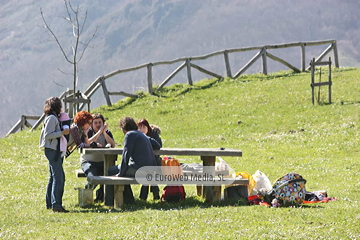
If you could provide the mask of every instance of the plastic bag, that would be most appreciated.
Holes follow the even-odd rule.
[[[266,189],[264,190],[268,191],[272,190],[272,185],[270,181],[266,175],[262,172],[258,170],[252,176],[256,183],[254,189],[255,191],[259,191],[261,189]]]
[[[223,177],[235,177],[235,173],[233,169],[220,157],[216,157],[219,159],[219,162],[216,162],[215,165],[215,175],[222,174]]]
[[[219,162],[216,162],[215,165],[215,170],[218,171],[228,171],[232,168],[220,157],[216,157],[219,159]]]

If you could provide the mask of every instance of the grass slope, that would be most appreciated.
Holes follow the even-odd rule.
[[[332,104],[327,104],[327,87],[321,87],[320,104],[311,105],[310,73],[293,74],[289,72],[280,72],[264,76],[259,74],[242,76],[238,79],[204,80],[192,86],[176,84],[166,88],[156,96],[145,95],[137,100],[126,99],[115,104],[111,107],[101,107],[93,112],[101,112],[106,116],[117,143],[121,147],[123,134],[118,127],[118,120],[124,116],[131,116],[136,119],[144,118],[161,127],[164,147],[220,147],[242,149],[243,158],[229,157],[223,158],[237,171],[245,171],[252,174],[258,169],[262,171],[273,181],[289,172],[297,172],[307,179],[308,191],[327,190],[330,197],[337,197],[338,201],[304,206],[300,208],[269,208],[261,206],[247,206],[242,202],[227,202],[217,206],[212,206],[195,196],[195,187],[186,187],[188,197],[185,202],[177,204],[163,204],[149,200],[145,203],[138,200],[136,205],[126,206],[120,210],[109,209],[99,204],[84,209],[77,206],[77,192],[73,188],[84,186],[85,180],[76,178],[74,172],[79,166],[79,154],[75,153],[63,163],[67,175],[64,198],[65,207],[70,210],[70,214],[57,214],[45,209],[45,193],[48,171],[47,161],[38,145],[40,129],[33,132],[23,131],[0,140],[1,155],[0,182],[2,189],[0,197],[1,216],[0,239],[150,239],[154,238],[173,239],[189,238],[196,239],[304,239],[360,239],[360,210],[359,118],[360,69],[333,69]],[[199,162],[197,157],[180,157],[181,162]],[[138,196],[139,188],[134,187],[134,194]]]

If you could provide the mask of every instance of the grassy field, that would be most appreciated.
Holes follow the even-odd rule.
[[[176,84],[166,88],[156,96],[145,95],[137,100],[126,99],[115,104],[111,107],[100,107],[92,112],[100,112],[107,118],[118,147],[122,147],[123,135],[118,126],[118,120],[124,116],[131,116],[136,119],[145,118],[162,128],[163,147],[185,147],[234,148],[243,150],[243,157],[223,157],[236,172],[243,171],[253,174],[257,170],[263,171],[272,182],[290,171],[300,173],[307,181],[306,187],[308,191],[327,190],[329,197],[337,197],[337,201],[326,203],[304,205],[300,208],[270,208],[262,206],[248,206],[241,202],[225,202],[217,206],[209,205],[196,195],[195,186],[186,186],[187,200],[178,204],[163,204],[150,200],[143,202],[137,199],[135,205],[128,205],[121,209],[110,209],[98,203],[89,208],[79,208],[76,187],[83,187],[86,180],[76,178],[74,171],[80,167],[79,154],[75,153],[63,163],[67,175],[63,201],[65,206],[71,213],[62,215],[45,209],[45,192],[48,175],[48,163],[43,153],[38,147],[40,130],[20,132],[0,140],[1,157],[0,180],[1,187],[0,202],[0,239],[202,239],[360,239],[360,148],[359,143],[360,69],[333,69],[332,104],[327,104],[327,87],[321,87],[319,104],[311,105],[310,73],[294,74],[290,72],[279,72],[265,76],[260,74],[242,76],[238,79],[204,80],[192,86]],[[184,163],[199,162],[197,157],[178,157]],[[137,197],[140,190],[136,185],[133,190]]]

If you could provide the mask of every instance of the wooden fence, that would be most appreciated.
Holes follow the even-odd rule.
[[[109,92],[106,86],[106,80],[118,74],[138,70],[143,68],[147,68],[147,82],[148,92],[151,94],[159,90],[163,87],[177,74],[186,67],[188,82],[191,86],[193,83],[191,68],[194,68],[202,72],[215,78],[223,78],[222,75],[205,69],[191,62],[193,61],[204,60],[219,55],[223,55],[225,64],[226,76],[230,78],[236,78],[243,74],[248,68],[254,64],[257,60],[262,59],[262,73],[267,75],[268,71],[267,62],[267,57],[273,60],[281,63],[296,72],[306,71],[310,69],[305,62],[306,56],[305,48],[310,46],[325,45],[329,45],[315,60],[315,62],[319,62],[329,53],[333,51],[334,55],[335,67],[339,67],[337,48],[335,40],[326,40],[322,41],[289,43],[274,45],[269,45],[253,47],[230,49],[216,52],[205,55],[185,58],[180,58],[169,61],[163,61],[145,64],[130,68],[120,69],[103,76],[97,78],[84,93],[89,99],[101,86],[108,106],[112,105],[110,98],[111,95],[120,95],[130,97],[137,97],[134,94],[122,92]],[[301,47],[301,68],[297,68],[284,60],[268,52],[268,50],[274,49],[289,48],[292,47]],[[232,53],[250,51],[254,51],[254,49],[258,51],[252,59],[251,59],[233,75],[230,65],[229,54]],[[168,75],[155,90],[153,88],[153,81],[152,70],[155,66],[173,64],[176,63],[181,63],[170,75]]]
[[[310,66],[305,62],[306,56],[306,47],[322,45],[328,45],[326,49],[315,59],[315,62],[319,62],[328,54],[333,50],[334,58],[334,64],[337,69],[339,67],[338,54],[337,49],[336,40],[325,40],[321,41],[299,42],[250,47],[229,49],[215,52],[203,56],[187,57],[166,61],[152,62],[129,68],[117,70],[97,78],[82,94],[83,98],[88,100],[86,103],[90,105],[90,100],[93,94],[101,87],[107,104],[109,106],[113,105],[110,98],[111,95],[119,95],[127,97],[137,97],[137,94],[128,93],[121,91],[110,92],[107,88],[106,81],[116,75],[141,69],[146,68],[147,72],[147,88],[149,93],[152,94],[162,88],[176,75],[182,70],[186,68],[188,84],[192,85],[193,83],[191,68],[193,68],[212,77],[220,79],[224,77],[222,75],[203,68],[193,63],[193,61],[204,60],[216,56],[223,55],[224,59],[226,76],[230,78],[236,78],[240,76],[256,62],[260,59],[262,60],[262,73],[266,75],[268,74],[267,57],[282,64],[296,72],[306,71],[310,69]],[[268,50],[273,50],[287,48],[293,48],[296,47],[301,49],[301,67],[297,68],[286,61],[268,52]],[[153,86],[153,76],[152,71],[154,67],[161,65],[169,65],[176,63],[181,63],[171,74],[166,77],[155,90]],[[245,52],[248,51],[257,51],[257,53],[243,66],[233,74],[230,65],[229,54],[241,52]],[[44,115],[42,115],[31,129],[37,128],[44,119]],[[80,111],[85,105],[85,103],[81,101],[73,104],[80,104],[75,108]],[[6,135],[16,132],[19,128],[23,129],[23,125],[20,126],[11,128],[13,129]],[[65,91],[63,98],[68,98]]]

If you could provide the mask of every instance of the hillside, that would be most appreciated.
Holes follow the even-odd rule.
[[[308,191],[326,190],[330,197],[336,197],[337,201],[304,205],[300,208],[270,208],[263,206],[249,206],[240,201],[214,206],[195,196],[195,186],[186,186],[186,200],[180,203],[166,204],[150,199],[146,202],[136,199],[136,205],[126,205],[121,209],[110,209],[100,204],[87,208],[79,208],[76,187],[83,187],[86,181],[75,177],[74,170],[79,168],[79,154],[74,152],[63,164],[66,175],[66,182],[63,203],[70,213],[58,214],[45,209],[45,195],[48,172],[48,163],[42,151],[38,149],[39,129],[32,132],[25,131],[0,139],[0,168],[2,192],[0,199],[2,225],[0,229],[1,239],[175,239],[205,239],[210,236],[214,239],[360,239],[359,218],[360,214],[359,189],[360,147],[359,114],[360,68],[333,69],[332,104],[327,104],[327,87],[321,87],[319,104],[311,105],[310,73],[293,74],[289,71],[272,73],[267,76],[259,74],[244,75],[236,79],[204,80],[192,86],[184,84],[174,84],[162,90],[158,96],[145,95],[136,100],[126,99],[118,102],[111,107],[103,106],[92,111],[102,113],[108,118],[109,128],[113,133],[116,143],[121,147],[124,136],[118,125],[119,118],[130,115],[136,119],[145,118],[162,128],[161,136],[164,147],[199,147],[214,148],[223,147],[243,150],[243,157],[222,157],[236,172],[245,171],[253,175],[256,170],[262,170],[272,182],[289,172],[299,173],[307,180],[306,187]],[[198,157],[178,156],[179,161],[186,163],[201,162]],[[136,185],[133,189],[136,198],[141,188]],[[327,75],[325,68],[322,74]]]
[[[360,67],[360,38],[359,17],[360,5],[355,1],[303,1],[295,3],[287,1],[270,1],[258,0],[254,1],[238,0],[221,1],[211,0],[190,1],[170,0],[154,0],[120,1],[108,0],[100,2],[85,0],[72,2],[74,6],[79,5],[82,12],[88,10],[88,19],[84,35],[85,39],[89,38],[98,25],[98,30],[95,38],[80,64],[79,81],[78,89],[83,90],[97,77],[119,69],[162,60],[170,60],[180,57],[201,55],[225,49],[280,43],[332,39],[337,40],[341,66]],[[12,1],[2,0],[0,7],[0,51],[1,90],[0,111],[5,113],[0,118],[0,136],[5,134],[16,122],[22,114],[33,115],[40,115],[44,100],[50,96],[58,96],[67,88],[71,88],[71,76],[62,73],[58,69],[66,73],[71,73],[71,67],[65,60],[56,44],[43,26],[39,8],[43,9],[44,15],[66,50],[70,52],[71,29],[63,18],[66,14],[63,1],[27,0]],[[139,72],[124,79],[118,79],[116,91],[133,91],[144,90],[146,73]],[[301,65],[298,58],[286,51],[280,54],[297,66]],[[233,65],[237,68],[249,60],[249,56],[239,55]],[[320,54],[324,50],[315,48],[307,53],[308,63],[311,58]],[[100,93],[94,98],[92,106],[96,107],[105,103]],[[274,64],[273,72],[284,69],[284,67]],[[248,69],[247,73],[259,72],[258,67]],[[219,73],[224,72],[223,66],[216,69]],[[156,73],[159,78],[163,75],[162,70]]]

